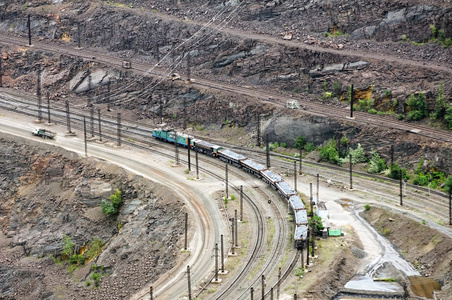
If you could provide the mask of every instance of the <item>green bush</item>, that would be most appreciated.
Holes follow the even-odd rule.
[[[107,200],[103,199],[101,205],[102,212],[106,215],[110,216],[114,216],[118,214],[119,212],[119,207],[121,206],[122,202],[122,194],[120,190],[116,189],[115,193],[110,196],[110,200]]]
[[[232,199],[230,200],[235,200],[236,198],[234,194],[231,194],[230,198]]]
[[[99,273],[94,272],[94,273],[91,274],[91,278],[94,282],[96,287],[99,287],[100,280],[102,275]]]
[[[404,115],[402,114],[398,114],[397,118],[399,119],[397,120],[403,120],[404,119]]]
[[[306,144],[305,144],[304,148],[306,152],[311,152],[315,150],[316,149],[313,143],[311,142]]]
[[[407,174],[405,169],[401,168],[395,163],[392,167],[392,169],[388,176],[393,179],[400,179],[400,169],[402,172],[402,178],[407,177]]]
[[[93,259],[99,255],[102,251],[102,247],[103,247],[105,243],[101,240],[99,238],[95,238],[87,244],[88,249],[86,252],[86,258],[90,260]]]
[[[69,236],[68,236],[64,234],[63,237],[63,249],[61,253],[63,255],[69,257],[74,253],[74,249],[75,245]]]
[[[377,110],[376,110],[372,108],[373,109],[369,109],[368,113],[373,114],[377,114]]]
[[[427,116],[428,116],[428,108],[427,103],[425,97],[423,93],[419,93],[418,97],[415,97],[414,94],[411,94],[407,101],[407,105],[410,111],[407,115],[407,119],[410,120],[420,120]]]
[[[449,130],[450,129],[452,129],[452,106],[448,108],[447,107],[444,118],[448,123]]]
[[[310,218],[308,222],[311,229],[312,227],[313,229],[315,234],[319,234],[324,228],[322,221],[322,218],[318,216],[314,215],[311,219]]]
[[[444,182],[444,189],[446,193],[452,193],[452,176],[449,175]]]
[[[330,140],[325,146],[321,148],[320,153],[320,158],[324,161],[325,161],[329,162],[333,164],[337,164],[340,162],[338,153],[336,147],[336,143],[334,140]]]
[[[368,172],[373,174],[380,173],[387,169],[387,166],[385,160],[381,158],[379,154],[375,151],[377,150],[372,150],[370,154],[370,158],[368,168]]]
[[[419,174],[415,175],[414,179],[413,180],[413,184],[421,186],[427,186],[429,184],[428,180],[428,176],[423,174],[422,172]]]
[[[351,149],[349,153],[350,154],[352,155],[352,163],[355,164],[365,162],[367,161],[365,154],[365,152],[361,145],[358,142],[358,145],[356,149]]]
[[[369,204],[365,204],[364,207],[364,209],[367,211],[371,209],[369,208],[371,208]]]

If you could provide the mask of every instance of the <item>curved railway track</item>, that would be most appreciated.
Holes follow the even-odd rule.
[[[447,219],[448,210],[446,198],[446,194],[437,190],[430,190],[430,194],[436,197],[429,196],[429,188],[408,184],[403,189],[404,194],[415,201],[405,201],[404,205],[419,209],[428,209]],[[383,192],[379,192],[377,188],[373,192],[383,198],[387,198],[394,202],[398,202],[399,188],[399,181],[390,178],[353,170],[354,176],[364,178],[371,178],[373,187],[380,186]],[[0,95],[0,107],[33,116],[37,116],[37,103],[30,101],[22,100],[16,97],[5,95]],[[344,186],[348,186],[348,170],[339,166],[319,163],[310,160],[309,163],[313,168],[312,174],[319,173],[319,168],[323,169],[322,173],[322,177],[333,179]],[[129,121],[123,121],[121,130],[132,137],[136,141],[146,138],[143,142],[151,147],[160,144],[149,138],[152,134],[152,129],[148,128],[145,124]],[[241,147],[225,145],[233,150],[238,150],[243,153],[248,153],[253,157],[259,157],[259,161],[264,161],[265,152],[258,149],[252,149]],[[115,135],[117,131],[117,125],[116,120],[108,120],[103,118],[101,122],[103,127],[102,134],[107,133]],[[59,105],[52,104],[51,113],[53,119],[57,119],[60,123],[65,123],[65,110]],[[83,126],[83,116],[89,121],[89,117],[77,111],[71,111],[71,122],[80,122]],[[392,198],[384,186],[381,182],[381,180],[388,182],[392,187]],[[272,153],[272,156],[292,160],[293,162],[293,157]],[[359,181],[355,180],[354,186],[367,190],[366,186],[360,186]],[[281,161],[277,161],[282,165],[284,169],[293,167]],[[342,180],[333,172],[342,172],[344,180]],[[307,171],[307,164],[304,164],[303,169]],[[43,106],[43,115],[45,115],[45,109]],[[93,121],[97,124],[97,118]],[[111,138],[112,142],[116,139]]]

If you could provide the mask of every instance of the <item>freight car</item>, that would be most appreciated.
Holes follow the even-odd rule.
[[[295,226],[294,239],[295,247],[302,248],[307,238],[308,227],[307,214],[304,204],[297,194],[288,183],[284,182],[283,178],[279,175],[248,158],[242,155],[214,144],[198,139],[192,137],[182,133],[178,133],[171,130],[157,129],[153,129],[153,136],[157,139],[172,143],[177,143],[194,150],[212,156],[217,157],[223,161],[240,168],[250,173],[263,180],[280,193],[283,199],[287,201],[295,216]]]

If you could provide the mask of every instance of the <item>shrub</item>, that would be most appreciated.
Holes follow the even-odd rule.
[[[69,236],[68,236],[64,234],[63,237],[63,249],[61,253],[63,255],[69,257],[73,254],[74,250],[74,243]]]
[[[402,114],[398,114],[397,118],[399,119],[397,120],[403,120],[404,119],[404,115]]]
[[[107,200],[103,199],[101,205],[102,212],[106,215],[111,216],[117,215],[119,212],[119,207],[121,206],[122,202],[122,194],[120,190],[116,189],[115,193],[110,196],[110,200]]]
[[[384,237],[385,236],[388,236],[391,232],[392,231],[388,228],[385,228],[383,232]]]
[[[408,40],[406,36],[407,35],[402,35],[401,38],[403,42],[406,42]]]
[[[452,176],[449,175],[446,179],[444,183],[444,190],[448,193],[452,193]]]
[[[426,223],[425,219],[422,219],[421,223],[424,225],[426,225]]]
[[[315,146],[314,145],[311,141],[310,143],[307,143],[304,147],[305,151],[307,152],[311,152],[315,150]]]
[[[377,114],[377,110],[373,109],[369,109],[368,113],[373,114]]]
[[[85,283],[86,287],[88,287],[92,284],[91,283],[90,281],[86,281]]]
[[[427,186],[429,184],[428,180],[428,176],[424,175],[421,171],[421,173],[416,175],[413,180],[413,184],[421,186]]]
[[[284,142],[281,142],[279,146],[283,148],[286,148],[287,146],[288,145]]]
[[[321,148],[320,153],[320,158],[325,161],[327,161],[333,164],[338,164],[339,162],[339,156],[336,147],[336,143],[334,140],[330,140],[325,146]]]
[[[236,198],[234,194],[231,194],[230,198],[232,199],[230,200],[235,200]]]
[[[364,207],[365,210],[368,211],[369,211],[371,207],[370,206],[369,204],[365,204]]]
[[[372,150],[370,154],[369,166],[368,167],[368,172],[373,174],[378,173],[380,173],[387,169],[387,166],[385,160],[381,158],[379,154],[374,150]]]
[[[86,252],[86,258],[90,260],[98,256],[102,251],[102,247],[103,247],[105,243],[101,240],[99,238],[95,238],[87,244],[88,248],[88,249]]]
[[[365,156],[365,152],[361,145],[358,142],[358,145],[356,149],[351,149],[349,153],[350,154],[352,155],[352,163],[355,164],[360,163],[368,161],[367,160]]]
[[[390,90],[386,90],[385,93],[385,94],[387,97],[391,97],[392,94]]]
[[[450,129],[452,129],[452,106],[448,108],[447,107],[444,118],[448,123],[449,130]]]
[[[91,274],[91,278],[94,282],[96,287],[99,287],[100,280],[102,275],[99,273],[94,272],[94,273]]]
[[[410,120],[420,120],[428,115],[428,110],[427,103],[425,97],[423,93],[419,93],[418,97],[415,97],[412,93],[410,96],[407,101],[407,104],[410,111],[407,115],[407,119]]]
[[[396,179],[400,179],[400,171],[402,171],[402,178],[407,177],[406,174],[406,170],[402,168],[401,168],[395,163],[392,167],[392,169],[388,176],[391,178]]]

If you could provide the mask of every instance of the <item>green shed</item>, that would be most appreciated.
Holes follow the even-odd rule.
[[[331,236],[341,236],[342,232],[341,234],[341,228],[328,228],[328,235]]]

